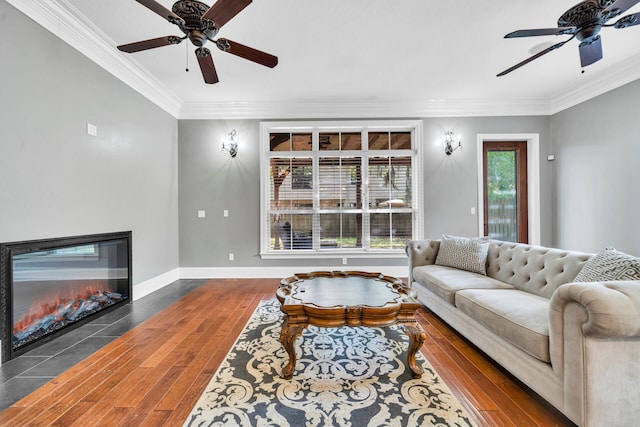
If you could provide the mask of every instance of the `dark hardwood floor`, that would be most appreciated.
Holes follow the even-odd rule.
[[[215,279],[207,282],[156,315],[112,342],[5,410],[0,415],[0,426],[181,426],[205,387],[232,345],[260,300],[273,298],[279,279]],[[479,426],[574,426],[571,422],[526,387],[496,365],[428,310],[420,309],[418,317],[428,336],[421,350]]]

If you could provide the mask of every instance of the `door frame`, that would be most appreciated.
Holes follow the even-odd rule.
[[[477,134],[477,141],[478,183],[478,204],[477,208],[478,216],[478,229],[480,237],[484,235],[484,192],[483,187],[484,179],[483,156],[483,143],[486,141],[526,141],[527,145],[527,179],[528,183],[527,187],[528,197],[528,240],[530,245],[540,245],[540,159],[539,134]]]

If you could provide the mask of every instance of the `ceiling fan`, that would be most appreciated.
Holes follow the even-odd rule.
[[[599,61],[603,57],[601,41],[599,33],[600,29],[604,27],[624,28],[640,24],[640,12],[624,16],[613,23],[607,25],[608,21],[620,15],[640,1],[640,0],[586,0],[572,7],[561,16],[557,22],[558,27],[553,28],[518,30],[505,35],[505,38],[525,37],[549,35],[571,35],[569,39],[553,45],[498,74],[498,77],[507,74],[552,51],[561,47],[575,37],[580,41],[579,50],[581,66],[585,67]]]
[[[117,46],[120,51],[131,53],[179,43],[188,38],[197,48],[195,52],[205,83],[214,84],[219,81],[210,50],[203,46],[207,41],[211,41],[221,50],[273,69],[278,63],[278,58],[272,55],[224,38],[214,39],[220,29],[230,20],[250,4],[253,0],[219,0],[211,7],[197,0],[180,0],[175,2],[170,10],[153,0],[136,0],[136,1],[179,27],[184,34],[183,38],[171,35]]]

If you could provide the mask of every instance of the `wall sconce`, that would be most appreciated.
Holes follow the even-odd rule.
[[[228,148],[225,144],[225,141],[223,140],[222,148],[221,151],[227,151],[233,159],[235,158],[238,152],[237,131],[234,129],[229,132],[227,140]]]
[[[456,135],[453,131],[445,131],[445,153],[450,156],[453,152],[459,148],[462,148],[460,135]],[[457,145],[453,145],[457,142]]]

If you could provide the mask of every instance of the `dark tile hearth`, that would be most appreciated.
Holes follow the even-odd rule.
[[[1,365],[0,370],[0,411],[7,408],[96,351],[159,312],[204,283],[207,280],[179,280],[130,304],[121,307],[101,317]]]

